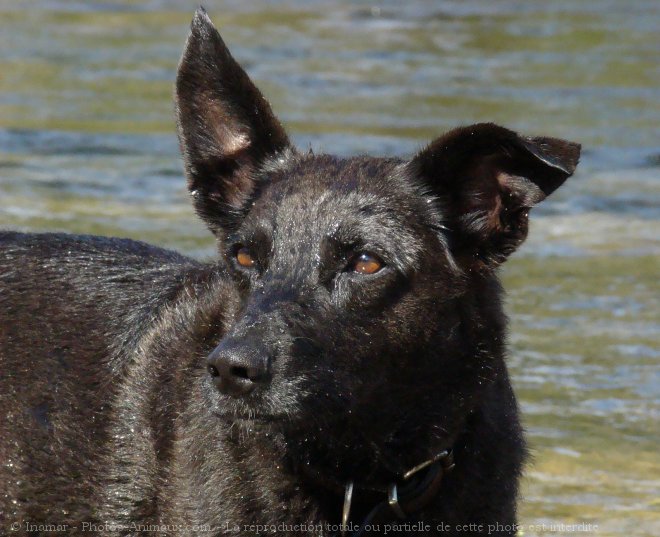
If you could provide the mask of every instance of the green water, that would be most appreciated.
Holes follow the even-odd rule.
[[[660,3],[653,1],[493,1],[329,2],[294,0],[287,2],[207,1],[206,6],[235,54],[266,93],[299,146],[342,154],[407,154],[450,127],[477,121],[495,121],[526,133],[562,136],[583,143],[584,153],[578,174],[535,214],[529,240],[503,269],[511,321],[511,366],[533,454],[524,483],[520,520],[526,535],[575,535],[557,525],[584,523],[598,526],[580,534],[660,536],[660,375],[658,370],[660,318]],[[175,139],[171,97],[174,74],[195,2],[173,1],[0,1],[0,228],[59,230],[135,237],[202,257],[212,255],[212,239],[194,217],[187,198]],[[555,525],[554,531],[534,527]]]

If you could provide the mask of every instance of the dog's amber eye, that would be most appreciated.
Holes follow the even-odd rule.
[[[256,263],[254,258],[246,247],[240,247],[236,252],[236,260],[240,266],[246,268],[250,268],[254,267],[255,263]]]
[[[361,253],[354,260],[351,267],[352,271],[361,274],[373,274],[381,270],[384,265],[383,261],[373,254],[365,253]]]

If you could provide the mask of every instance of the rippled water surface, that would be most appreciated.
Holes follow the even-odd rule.
[[[660,126],[660,4],[655,1],[493,1],[327,2],[298,0],[285,2],[205,2],[233,52],[262,87],[299,146],[346,155],[365,153],[406,155],[454,125],[493,120],[526,133],[560,136],[582,142],[585,152],[577,175],[535,213],[529,241],[503,269],[512,326],[510,362],[534,456],[525,479],[521,518],[526,535],[545,534],[529,524],[556,525],[547,534],[570,534],[558,524],[597,524],[589,533],[601,536],[660,536],[659,384]],[[195,3],[170,0],[120,1],[0,1],[0,228],[59,230],[135,237],[204,257],[212,255],[212,240],[194,217],[186,195],[174,131],[171,96],[175,70]]]

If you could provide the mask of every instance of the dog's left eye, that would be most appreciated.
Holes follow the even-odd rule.
[[[256,263],[255,259],[252,255],[248,248],[244,247],[240,247],[236,252],[235,257],[237,262],[241,267],[248,268],[253,268]]]
[[[384,266],[384,262],[374,254],[364,252],[357,255],[353,260],[349,266],[350,270],[356,273],[369,275],[370,274],[374,274],[381,270]]]

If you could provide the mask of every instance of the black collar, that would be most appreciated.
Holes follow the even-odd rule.
[[[352,480],[346,483],[343,492],[339,485],[327,480],[322,480],[319,475],[314,474],[308,466],[304,465],[306,474],[319,484],[344,496],[340,536],[345,537],[361,537],[365,532],[365,527],[385,523],[394,519],[405,520],[428,505],[437,496],[444,476],[452,470],[454,466],[452,450],[443,450],[431,458],[403,473],[400,478],[391,482],[387,487],[382,489],[355,484]],[[358,495],[374,498],[376,503],[359,525],[350,520],[353,499]]]

